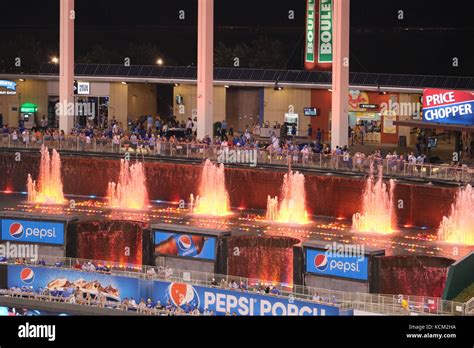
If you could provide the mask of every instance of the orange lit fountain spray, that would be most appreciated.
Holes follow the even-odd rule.
[[[138,162],[134,164],[130,165],[128,161],[121,159],[119,180],[118,183],[113,182],[109,182],[107,196],[109,201],[109,205],[114,208],[125,209],[146,209],[148,205],[148,194],[146,186],[146,179],[143,164]]]
[[[28,174],[27,183],[28,202],[36,203],[59,204],[64,204],[63,185],[61,175],[61,162],[59,153],[54,148],[52,151],[51,157],[47,147],[41,146],[41,155],[39,176],[37,181],[33,180],[30,174]]]
[[[266,220],[283,223],[300,224],[305,224],[309,222],[306,206],[305,180],[304,175],[298,172],[293,172],[290,170],[286,175],[285,173],[282,189],[282,195],[280,205],[278,201],[278,197],[267,197],[267,205]]]
[[[439,240],[440,240],[450,243],[469,245],[474,245],[474,190],[471,185],[467,185],[464,189],[460,190],[451,208],[451,215],[448,217],[444,216],[441,223],[438,233]]]
[[[367,180],[363,196],[362,213],[353,214],[352,223],[353,230],[357,232],[384,234],[389,234],[396,231],[396,216],[393,201],[395,184],[393,180],[390,180],[389,187],[383,182],[382,174],[382,170],[379,171],[378,179],[376,182],[373,173],[373,166],[371,165],[369,178]]]
[[[192,212],[196,214],[215,216],[225,216],[230,214],[230,209],[229,196],[225,186],[224,164],[214,165],[210,160],[206,160],[203,167],[199,189],[199,195],[194,198],[193,194],[190,195],[190,204]]]

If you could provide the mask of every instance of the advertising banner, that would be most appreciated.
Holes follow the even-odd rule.
[[[37,221],[18,219],[1,219],[1,239],[4,241],[9,241],[25,243],[53,244],[58,245],[63,245],[64,243],[65,224],[61,222],[41,221]]]
[[[100,293],[104,295],[108,301],[122,301],[125,297],[129,298],[132,297],[136,300],[139,299],[139,288],[138,279],[91,272],[87,272],[75,270],[49,267],[29,267],[21,265],[8,265],[7,284],[8,288],[14,287],[31,286],[35,291],[46,288],[52,291],[55,290],[61,293],[66,292],[71,292],[74,288],[79,287],[83,293],[90,292],[91,296]]]
[[[457,91],[437,89],[425,89],[423,95],[423,121],[430,123],[452,124],[473,125],[474,123],[474,94],[467,91]]]
[[[321,304],[314,302],[297,300],[293,298],[287,298],[248,292],[229,290],[217,288],[212,288],[181,283],[172,283],[160,281],[155,281],[153,288],[153,301],[159,301],[163,305],[170,304],[177,307],[193,309],[198,308],[202,313],[206,308],[210,311],[214,311],[216,315],[234,314],[244,316],[285,316],[289,315],[310,316],[335,316],[339,315],[339,308],[331,305]]]
[[[332,0],[320,0],[319,7],[319,23],[318,46],[318,63],[332,63],[333,59],[333,5]]]
[[[16,95],[17,83],[7,80],[0,80],[0,95]]]
[[[315,63],[314,55],[315,57],[315,46],[314,42],[316,33],[315,32],[315,13],[316,15],[315,6],[315,0],[307,0],[306,24],[306,37],[305,58],[305,62],[310,63]]]
[[[154,231],[155,253],[163,255],[187,257],[201,259],[212,260],[216,260],[216,238],[202,235],[166,232],[162,231]]]
[[[391,113],[388,113],[383,115],[383,132],[389,134],[396,134],[397,131],[396,126],[395,124],[394,126],[394,121],[398,120],[396,115]]]
[[[336,255],[332,256],[326,250],[306,249],[306,272],[322,275],[329,276],[359,280],[368,280],[368,257],[364,256],[351,256],[345,257]]]

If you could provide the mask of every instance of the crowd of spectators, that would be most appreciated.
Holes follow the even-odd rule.
[[[342,165],[360,171],[371,160],[383,162],[382,153],[380,149],[371,154],[361,152],[351,153],[347,146],[331,149],[329,145],[323,141],[324,133],[319,127],[313,135],[312,127],[308,125],[307,138],[296,138],[296,126],[286,123],[280,124],[276,122],[271,126],[266,122],[261,126],[257,123],[246,125],[240,133],[235,131],[233,127],[224,120],[214,123],[214,134],[209,134],[199,140],[196,135],[197,127],[197,119],[177,120],[176,116],[167,119],[145,115],[132,120],[130,117],[125,127],[113,117],[101,128],[89,123],[84,126],[76,125],[69,134],[47,127],[47,123],[41,122],[42,126],[27,129],[21,125],[15,129],[4,125],[2,130],[3,144],[10,142],[15,146],[26,144],[42,144],[46,142],[64,142],[63,148],[77,149],[78,143],[81,150],[91,150],[94,142],[96,152],[106,147],[118,152],[130,149],[146,151],[152,150],[159,155],[172,155],[179,152],[161,150],[188,144],[197,148],[202,145],[212,145],[218,149],[260,149],[262,155],[267,154],[274,157],[289,157],[303,164],[324,160],[326,167]],[[412,166],[426,163],[426,146],[423,141],[423,133],[419,133],[415,151],[402,154],[390,151],[385,156],[387,167],[392,172],[402,171],[406,164]],[[376,124],[368,122],[359,124],[349,130],[351,139],[357,143],[363,143],[365,134],[376,131]],[[261,138],[262,127],[270,129],[269,138]],[[454,162],[450,165],[460,165]]]

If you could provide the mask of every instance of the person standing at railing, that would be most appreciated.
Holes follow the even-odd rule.
[[[191,118],[192,117],[188,117],[186,125],[186,136],[188,137],[192,136],[193,122]]]
[[[408,157],[408,171],[409,175],[413,175],[414,173],[414,169],[416,165],[416,157],[412,151]]]
[[[16,130],[14,129],[12,133],[12,139],[13,145],[15,148],[18,144],[18,134]]]
[[[23,129],[22,135],[23,143],[27,146],[29,144],[30,140],[30,135],[28,130],[26,128],[24,131]]]
[[[9,135],[9,131],[10,132],[7,124],[5,124],[4,126],[3,124],[2,132],[3,144],[6,145],[8,144]]]

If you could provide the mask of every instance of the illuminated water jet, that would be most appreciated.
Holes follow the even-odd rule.
[[[389,182],[389,187],[383,182],[382,171],[379,171],[378,179],[376,182],[373,173],[373,167],[371,167],[371,173],[366,183],[363,195],[362,213],[357,212],[353,215],[352,222],[353,231],[366,233],[389,234],[396,231],[396,216],[393,202],[395,183],[392,179]]]
[[[120,165],[120,174],[118,183],[113,182],[109,182],[108,186],[107,199],[108,197],[110,207],[122,209],[146,209],[148,205],[148,194],[146,186],[146,179],[143,164],[138,162],[134,164],[130,165],[128,161],[122,159]]]
[[[63,204],[64,202],[63,185],[61,175],[61,162],[59,153],[54,148],[52,151],[52,155],[50,155],[47,147],[41,146],[41,152],[40,169],[38,179],[34,181],[30,173],[28,174],[27,183],[27,196],[28,202],[36,203],[59,204]]]
[[[267,197],[267,203],[266,220],[283,223],[300,224],[305,224],[309,222],[308,215],[306,209],[306,203],[305,180],[304,175],[298,172],[289,171],[284,177],[281,196],[281,202],[278,201],[278,197]]]
[[[214,165],[210,160],[206,160],[202,172],[199,188],[199,193],[195,198],[193,194],[190,195],[190,201],[191,211],[196,214],[216,216],[225,216],[231,214],[230,209],[229,196],[225,186],[225,181],[224,164]]]
[[[451,243],[467,245],[474,245],[474,190],[471,185],[468,185],[459,191],[454,202],[451,207],[451,213],[449,217],[444,216],[441,222],[438,232],[438,236],[439,240]]]

